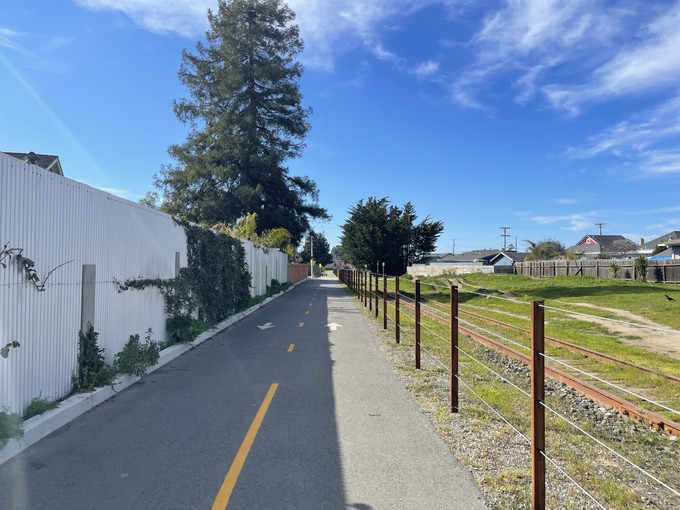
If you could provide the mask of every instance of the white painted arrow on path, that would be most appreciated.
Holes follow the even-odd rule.
[[[341,328],[344,326],[334,323],[330,323],[332,324],[328,324],[325,326],[330,328],[330,331],[335,331],[339,328]]]
[[[263,325],[259,325],[257,326],[260,330],[264,330],[269,329],[275,327],[273,323],[269,322],[268,322]]]

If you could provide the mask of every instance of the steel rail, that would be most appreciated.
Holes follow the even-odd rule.
[[[662,372],[625,360],[562,340],[553,337],[545,336],[545,341],[554,346],[563,348],[571,352],[602,361],[612,363],[629,367],[673,381],[680,384],[680,377]],[[504,328],[523,332],[529,334],[530,330],[482,315],[459,309],[459,314],[475,318],[498,325]],[[448,311],[448,307],[443,303],[429,299],[428,302]]]
[[[660,431],[664,431],[676,436],[680,436],[680,424],[651,411],[642,409],[637,405],[611,393],[546,364],[545,369],[546,376],[563,383],[588,397],[614,409],[625,416],[647,423]],[[478,342],[526,364],[530,364],[530,357],[502,343],[483,336],[467,328],[459,326],[459,330]],[[447,325],[449,320],[421,309],[422,314]]]
[[[680,383],[680,377],[665,373],[621,359],[587,348],[565,341],[553,337],[545,336],[545,340],[552,345],[564,348],[572,352],[603,361],[626,366]],[[504,328],[523,332],[529,334],[529,330],[475,313],[466,311],[460,311],[464,315],[475,318],[498,325]]]

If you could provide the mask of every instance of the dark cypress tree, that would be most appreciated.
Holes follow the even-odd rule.
[[[331,263],[334,260],[330,253],[330,247],[325,235],[311,231],[305,238],[301,253],[300,254],[302,261],[306,263],[309,262],[312,254],[312,244],[313,246],[313,258],[315,262],[324,266]]]
[[[308,227],[310,218],[327,218],[326,210],[318,206],[318,192],[315,183],[307,177],[290,176],[284,161],[300,156],[309,127],[308,118],[311,111],[301,106],[302,97],[298,84],[303,69],[294,57],[304,49],[293,11],[280,0],[218,0],[217,12],[208,11],[209,28],[205,43],[198,42],[195,55],[184,50],[179,78],[192,97],[174,102],[174,111],[180,121],[192,127],[184,144],[172,145],[168,151],[180,165],[163,167],[155,184],[163,193],[162,210],[181,218],[200,223],[233,223],[247,213],[258,213],[258,232],[279,227],[288,228],[297,244]]]
[[[444,228],[440,221],[433,221],[428,217],[419,223],[415,224],[417,218],[414,206],[409,202],[402,208],[390,204],[387,198],[379,199],[370,196],[365,202],[361,200],[349,210],[350,216],[342,227],[341,244],[345,260],[357,267],[375,270],[376,263],[380,263],[378,269],[382,270],[382,263],[385,262],[385,270],[388,274],[399,275],[404,273],[408,264],[425,254],[434,251],[437,240]]]

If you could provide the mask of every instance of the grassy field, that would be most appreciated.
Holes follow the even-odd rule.
[[[520,363],[513,362],[465,337],[461,337],[460,379],[469,386],[461,386],[461,412],[455,416],[447,412],[448,394],[448,327],[429,319],[423,319],[422,334],[424,370],[414,370],[412,361],[413,333],[413,315],[402,308],[402,344],[395,346],[389,330],[393,328],[394,307],[388,303],[389,329],[383,340],[407,385],[459,459],[470,466],[479,483],[484,487],[493,508],[529,508],[529,488],[531,480],[526,445],[518,432],[529,437],[529,402],[525,393],[529,388],[528,373]],[[529,327],[529,300],[546,300],[546,305],[608,317],[616,314],[575,305],[581,303],[629,311],[668,327],[679,327],[680,290],[651,284],[602,280],[578,277],[561,277],[543,280],[507,275],[465,275],[465,282],[475,287],[461,287],[461,310],[466,309],[525,328]],[[680,500],[648,479],[560,418],[548,413],[547,443],[549,454],[607,508],[679,508]],[[680,451],[677,444],[664,435],[623,417],[602,419],[608,412],[595,403],[584,409],[579,399],[559,384],[551,383],[546,394],[546,403],[581,428],[676,489],[680,491]],[[546,334],[680,376],[680,362],[660,354],[653,354],[638,346],[622,342],[617,333],[603,326],[565,314],[552,313]],[[614,365],[596,361],[556,349],[548,349],[549,355],[616,384],[636,389],[674,409],[680,408],[680,384]],[[594,508],[592,502],[555,469],[549,468],[548,507],[561,509]],[[434,301],[448,302],[447,277],[422,279],[423,307],[434,309]],[[512,342],[528,346],[528,335],[491,326],[480,321],[479,325]],[[501,295],[490,290],[509,292],[516,301],[487,298]],[[473,437],[471,445],[460,452],[462,435]],[[678,417],[648,404],[646,407],[678,421]],[[402,291],[410,292],[414,287],[403,279],[400,284]],[[664,294],[675,297],[678,301],[666,301]]]

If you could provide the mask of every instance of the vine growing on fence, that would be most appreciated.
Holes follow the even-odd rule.
[[[27,280],[40,292],[45,291],[47,281],[54,272],[61,267],[74,261],[73,260],[62,263],[51,269],[43,279],[42,282],[35,268],[35,263],[33,260],[23,256],[24,248],[10,248],[9,242],[5,244],[0,252],[0,265],[3,269],[7,267],[5,260],[9,260],[14,256],[17,262],[23,267]]]
[[[135,278],[126,280],[122,283],[115,280],[119,292],[132,289],[141,290],[151,286],[158,288],[164,297],[166,312],[170,318],[183,317],[191,317],[197,310],[198,318],[212,325],[247,307],[250,299],[251,276],[247,269],[244,248],[239,240],[225,234],[215,232],[198,226],[182,223],[187,235],[187,247],[188,267],[181,269],[178,276],[170,279],[152,278]]]

